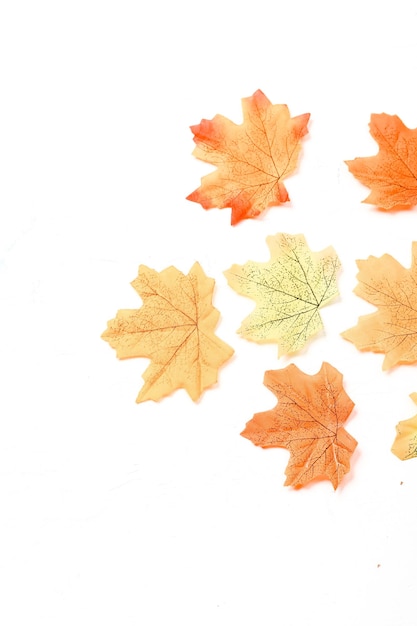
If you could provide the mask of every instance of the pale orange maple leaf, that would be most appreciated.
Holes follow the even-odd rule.
[[[243,121],[242,125],[237,125],[221,115],[217,115],[211,120],[202,120],[200,124],[191,127],[196,145],[193,154],[199,159],[217,166],[215,171],[203,177],[199,188],[190,194],[187,199],[201,204],[204,209],[217,208],[232,208],[231,224],[235,224],[244,219],[256,217],[269,207],[278,205],[289,200],[287,191],[282,181],[295,170],[299,153],[301,148],[300,140],[307,132],[307,124],[311,114],[304,114],[291,119],[287,105],[273,105],[259,89],[250,97],[242,99]]]
[[[417,415],[412,416],[414,417],[399,422],[396,427],[397,434],[392,447],[391,450],[400,460],[407,460],[413,458],[417,458]],[[410,394],[410,397],[416,405],[417,403],[417,393],[415,392]]]
[[[412,243],[412,262],[410,270],[405,268],[388,253],[379,258],[371,256],[366,260],[360,260],[356,262],[360,271],[357,275],[358,283],[354,290],[356,294],[377,307],[379,311],[360,317],[356,326],[342,333],[343,337],[353,343],[360,350],[386,354],[382,368],[386,370],[398,364],[409,364],[417,361],[417,242]]]
[[[354,404],[345,391],[342,384],[342,374],[330,364],[324,362],[319,372],[314,375],[307,375],[292,364],[283,369],[266,371],[263,384],[278,397],[278,403],[273,409],[257,414],[247,423],[242,435],[263,448],[279,447],[289,449],[290,457],[285,473],[287,477],[284,485],[300,487],[315,479],[324,478],[329,479],[336,490],[343,477],[350,469],[350,458],[357,444],[356,440],[342,427],[353,409]]]
[[[143,357],[152,359],[143,376],[145,383],[135,401],[158,400],[179,388],[184,388],[195,402],[200,397],[203,390],[217,382],[218,368],[233,355],[234,350],[215,335],[214,330],[219,318],[219,312],[211,305],[214,280],[206,276],[199,264],[195,263],[187,276],[171,265],[160,273],[143,265],[139,267],[138,277],[131,283],[144,302],[139,310],[119,310],[116,317],[108,322],[108,329],[101,335],[116,351],[120,359]]]
[[[408,129],[397,115],[371,114],[370,133],[379,145],[379,151],[377,155],[369,157],[361,157],[346,161],[350,171],[359,181],[370,188],[371,192],[363,202],[375,205],[380,208],[387,210],[394,209],[408,209],[417,204],[417,129]]]

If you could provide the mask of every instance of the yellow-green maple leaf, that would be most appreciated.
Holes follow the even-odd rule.
[[[302,348],[308,340],[324,327],[318,310],[338,295],[336,278],[340,262],[333,248],[329,247],[319,252],[311,252],[303,235],[278,234],[267,238],[271,259],[266,263],[250,261],[243,265],[234,265],[224,273],[230,286],[239,293],[249,297],[256,301],[256,308],[243,322],[238,332],[247,339],[262,343],[277,343],[279,347],[279,356],[295,352]]]

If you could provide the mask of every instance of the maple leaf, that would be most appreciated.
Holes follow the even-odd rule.
[[[241,434],[255,444],[264,448],[278,447],[285,448],[291,453],[285,472],[287,478],[284,485],[300,487],[315,479],[322,478],[329,479],[336,490],[343,477],[350,469],[350,458],[357,444],[356,440],[342,427],[353,409],[354,404],[345,391],[342,384],[343,376],[339,371],[325,361],[316,375],[307,375],[292,364],[283,369],[266,371],[263,384],[277,396],[279,402],[273,409],[255,414]]]
[[[179,388],[184,388],[195,402],[200,397],[203,390],[217,382],[217,372],[220,366],[231,357],[234,351],[213,333],[220,313],[211,304],[214,280],[206,276],[199,264],[195,263],[187,276],[172,266],[159,273],[143,265],[139,267],[138,277],[131,283],[144,302],[139,310],[119,310],[115,318],[108,322],[108,328],[101,336],[115,348],[120,359],[143,357],[151,358],[151,363],[143,374],[145,383],[135,401],[158,400]]]
[[[396,427],[397,434],[391,451],[401,460],[405,460],[417,457],[417,415],[407,420],[400,421]],[[416,405],[417,403],[417,393],[413,392],[410,397]]]
[[[235,224],[244,219],[256,217],[266,209],[288,201],[289,197],[286,189],[282,181],[295,170],[299,153],[301,148],[300,140],[307,132],[307,124],[311,114],[304,114],[291,119],[287,105],[273,105],[259,89],[251,97],[242,99],[242,105],[244,121],[241,125],[236,125],[225,117],[217,115],[211,120],[202,120],[200,124],[191,127],[196,145],[193,155],[199,159],[217,166],[217,170],[203,177],[201,186],[186,198],[201,204],[204,209],[230,207],[232,210],[231,223]]]
[[[360,271],[357,275],[358,283],[354,290],[356,294],[377,307],[379,311],[360,317],[356,326],[342,333],[343,337],[354,344],[360,350],[386,354],[382,368],[386,370],[398,364],[413,363],[417,361],[417,242],[412,243],[412,264],[410,269],[405,268],[388,253],[379,258],[371,256],[366,260],[360,260],[356,262]]]
[[[338,294],[336,276],[340,262],[334,250],[330,247],[320,252],[311,252],[303,235],[277,234],[266,239],[271,255],[270,261],[263,263],[249,261],[242,266],[234,265],[224,273],[230,286],[239,293],[256,300],[256,308],[243,322],[238,331],[246,338],[261,343],[276,342],[279,347],[279,355],[292,353],[303,347],[307,341],[323,327],[319,310]]]
[[[359,181],[370,188],[371,192],[364,202],[375,205],[386,210],[393,209],[408,209],[417,204],[417,129],[408,129],[397,115],[371,114],[370,133],[379,145],[379,151],[377,155],[369,157],[362,157],[346,161],[350,171]]]

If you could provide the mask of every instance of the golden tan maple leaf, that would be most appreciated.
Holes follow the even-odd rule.
[[[360,157],[353,160],[346,161],[350,171],[359,181],[370,188],[371,192],[364,201],[365,202],[387,210],[392,209],[408,209],[417,204],[417,129],[408,129],[397,115],[371,114],[370,133],[379,145],[379,151],[377,155],[369,157]]]
[[[382,368],[386,370],[398,364],[409,364],[417,361],[417,242],[412,243],[412,262],[410,270],[405,268],[388,253],[379,258],[371,256],[366,260],[358,260],[357,265],[359,269],[357,276],[358,284],[354,290],[356,294],[377,307],[379,311],[360,317],[356,326],[342,333],[343,337],[354,344],[360,350],[386,354]]]
[[[278,234],[267,238],[267,243],[272,257],[265,263],[250,261],[243,265],[234,265],[224,273],[230,286],[239,293],[256,301],[256,308],[243,322],[238,331],[244,338],[261,343],[277,343],[279,347],[279,356],[295,352],[303,347],[310,338],[323,328],[319,309],[332,300],[338,293],[336,278],[340,262],[333,248],[329,247],[321,252],[311,252],[303,235]]]
[[[264,385],[277,396],[278,402],[274,408],[267,411],[255,414],[241,434],[256,445],[264,448],[279,447],[289,449],[290,457],[285,473],[287,477],[285,485],[299,487],[315,479],[324,478],[330,480],[335,490],[343,477],[350,470],[350,458],[357,444],[356,440],[342,427],[355,406],[342,386],[343,375],[329,363],[323,363],[319,372],[314,375],[307,375],[292,364],[283,369],[267,371],[264,378]]]
[[[417,457],[417,415],[407,420],[400,421],[396,427],[397,434],[391,451],[401,460],[405,460]],[[410,397],[416,405],[417,403],[417,393],[413,392]]]
[[[244,121],[241,125],[237,125],[221,115],[217,115],[211,120],[202,120],[200,124],[191,127],[196,145],[193,153],[195,157],[216,166],[218,170],[203,177],[201,186],[186,198],[199,203],[206,209],[231,207],[232,211],[231,223],[235,224],[244,219],[256,217],[269,207],[278,205],[289,200],[287,191],[282,181],[295,170],[299,153],[301,148],[300,140],[307,132],[307,124],[311,114],[304,114],[291,119],[287,105],[273,105],[259,89],[251,97],[242,99]]]
[[[139,310],[119,310],[115,318],[108,322],[108,327],[101,337],[114,348],[120,359],[143,357],[152,359],[143,376],[145,383],[137,398],[137,402],[148,400],[158,400],[179,388],[184,388],[195,402],[200,397],[203,390],[217,382],[217,373],[220,366],[232,356],[233,350],[213,333],[219,318],[219,312],[211,305],[214,280],[206,276],[199,264],[195,263],[187,276],[172,266],[159,273],[143,265],[139,266],[139,274],[132,284],[144,302]]]

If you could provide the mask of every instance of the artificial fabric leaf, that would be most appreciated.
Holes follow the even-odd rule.
[[[111,320],[102,336],[115,349],[120,359],[143,357],[152,359],[143,376],[145,383],[135,401],[158,400],[179,388],[184,388],[195,402],[204,390],[216,382],[219,367],[232,356],[233,350],[213,333],[220,314],[211,304],[214,280],[206,276],[199,264],[195,263],[187,276],[172,266],[159,273],[143,265],[139,267],[138,277],[131,283],[144,302],[139,310],[119,310],[115,319]]]
[[[199,159],[217,166],[217,170],[203,177],[199,188],[189,195],[187,199],[201,204],[204,209],[228,207],[232,209],[231,223],[235,224],[244,219],[256,217],[269,207],[278,205],[289,200],[287,191],[282,181],[295,170],[299,153],[301,148],[300,140],[307,132],[307,124],[311,114],[304,114],[291,119],[287,105],[273,105],[259,89],[251,97],[242,99],[243,121],[242,125],[237,125],[221,115],[217,115],[211,120],[202,120],[200,124],[191,127],[196,145],[193,155]]]
[[[401,460],[405,460],[417,457],[417,415],[407,420],[400,421],[396,427],[397,433],[396,438],[392,447],[392,452]],[[410,398],[417,404],[417,393],[410,394]]]
[[[230,286],[239,293],[256,300],[256,308],[243,322],[238,331],[245,338],[261,343],[277,343],[279,347],[279,356],[295,352],[303,347],[307,341],[323,327],[319,310],[338,294],[336,277],[340,262],[333,248],[329,247],[321,252],[311,252],[303,235],[278,234],[267,238],[271,259],[265,263],[250,261],[243,265],[234,265],[224,273]]]
[[[370,188],[371,192],[364,202],[375,205],[383,209],[408,209],[417,204],[417,129],[408,129],[397,115],[371,114],[370,133],[379,145],[379,151],[377,155],[369,157],[360,157],[346,162],[351,173],[362,183]]]
[[[289,449],[290,457],[285,473],[287,477],[285,485],[299,487],[315,479],[324,478],[329,479],[336,490],[343,477],[350,469],[350,458],[357,444],[355,440],[343,427],[354,406],[342,385],[343,375],[330,364],[324,362],[316,375],[307,375],[292,364],[283,369],[266,371],[263,384],[278,397],[278,403],[273,409],[257,414],[247,423],[242,435],[263,448],[279,447]]]
[[[377,307],[379,311],[360,317],[356,326],[342,333],[343,337],[354,344],[360,350],[386,354],[382,368],[386,370],[398,364],[409,364],[417,361],[417,244],[415,241],[412,245],[412,264],[410,269],[405,268],[388,253],[379,258],[371,256],[366,260],[360,260],[356,262],[360,271],[357,275],[358,284],[354,290],[356,294]]]

